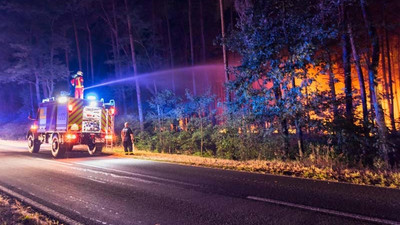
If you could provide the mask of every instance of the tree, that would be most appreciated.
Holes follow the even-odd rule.
[[[351,53],[351,49],[348,32],[347,33],[348,23],[348,18],[347,5],[345,0],[341,0],[340,7],[340,14],[341,32],[342,32],[341,36],[342,54],[343,66],[345,81],[345,89],[346,111],[346,117],[349,123],[349,124],[353,124],[353,110],[352,91],[351,68],[350,57]]]
[[[215,97],[211,93],[209,89],[203,94],[198,96],[196,96],[192,95],[187,89],[186,92],[186,97],[189,102],[187,103],[188,105],[187,114],[192,115],[192,118],[189,120],[195,120],[196,127],[200,127],[200,151],[201,155],[203,155],[204,145],[204,129],[209,123],[210,125],[210,116],[212,116],[212,112],[209,112],[209,108],[210,104],[214,101]]]
[[[223,0],[219,0],[220,17],[221,27],[221,36],[223,40],[222,47],[222,54],[224,67],[225,81],[225,82],[229,82],[230,81],[229,77],[228,68],[228,61],[225,42],[225,30],[224,15],[223,4]],[[230,101],[230,94],[228,90],[226,90],[226,101]]]
[[[171,153],[171,145],[167,143],[167,139],[164,137],[171,132],[171,124],[173,125],[178,116],[177,115],[177,106],[180,102],[180,98],[176,97],[172,91],[168,90],[165,90],[157,93],[149,102],[149,105],[151,110],[149,114],[149,118],[154,120],[153,124],[156,128],[156,132],[158,137],[159,143],[159,149],[163,152],[166,147],[168,147],[168,152]]]
[[[378,35],[376,29],[372,23],[371,24],[370,14],[366,4],[364,0],[359,1],[364,21],[368,34],[369,38],[371,42],[371,55],[368,61],[368,75],[369,79],[370,93],[372,97],[372,103],[374,107],[375,120],[377,124],[380,141],[381,152],[387,164],[388,162],[388,153],[389,151],[387,143],[387,129],[384,116],[383,110],[380,102],[380,98],[377,89],[376,74],[377,76],[377,69],[379,62],[379,40]]]
[[[394,116],[394,104],[393,89],[392,66],[390,54],[390,43],[386,21],[387,19],[385,15],[383,15],[383,23],[384,35],[384,39],[382,39],[382,42],[385,42],[386,46],[386,52],[387,62],[388,68],[387,66],[388,72],[388,81],[386,85],[388,106],[389,110],[389,116],[391,127],[393,132],[396,132],[396,128]],[[383,12],[384,12],[386,1],[385,1],[383,5]],[[386,56],[382,56],[383,59]],[[383,75],[386,77],[386,74]],[[382,48],[382,52],[384,51]]]
[[[173,69],[174,69],[175,65],[174,60],[174,56],[172,44],[171,30],[169,14],[168,7],[168,2],[170,1],[166,1],[164,4],[165,11],[165,15],[167,27],[168,48],[169,52],[170,68]],[[175,74],[176,73],[172,72],[172,89],[175,93],[176,91],[175,78]]]
[[[256,1],[252,7],[248,8],[239,21],[239,31],[232,33],[228,44],[230,48],[237,51],[243,57],[241,65],[235,68],[235,80],[231,81],[229,86],[236,97],[234,104],[238,104],[237,108],[244,108],[248,109],[246,117],[252,118],[255,123],[262,125],[266,120],[279,124],[279,133],[283,135],[284,144],[283,149],[288,155],[289,147],[289,122],[295,123],[298,142],[298,153],[300,157],[303,152],[303,141],[302,126],[304,126],[306,109],[304,103],[306,99],[303,91],[313,80],[306,77],[307,72],[317,64],[315,57],[315,43],[321,42],[320,40],[329,37],[329,33],[315,23],[316,17],[308,17],[314,9],[315,2],[300,3],[296,0],[288,0],[286,1]],[[295,79],[302,80],[301,85],[296,85]],[[276,18],[277,14],[282,15]],[[265,109],[258,108],[263,106]],[[274,34],[282,34],[277,36]]]
[[[124,0],[126,13],[126,19],[128,28],[129,38],[130,51],[131,55],[132,66],[134,77],[138,78],[136,79],[135,80],[136,91],[138,110],[141,131],[145,130],[144,129],[144,122],[142,105],[141,98],[141,92],[139,82],[137,71],[136,59],[134,42],[133,35],[131,29],[131,22],[130,20],[128,7],[127,0]]]
[[[356,48],[352,29],[350,24],[348,24],[348,28],[349,38],[351,46],[352,51],[353,59],[355,63],[357,73],[359,81],[361,98],[362,102],[362,110],[364,127],[366,131],[367,134],[368,132],[367,128],[368,126],[368,114],[367,101],[365,84],[364,77],[362,69],[359,55]]]

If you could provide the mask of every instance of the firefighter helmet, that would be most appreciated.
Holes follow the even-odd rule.
[[[83,76],[83,72],[81,71],[77,71],[76,76]]]

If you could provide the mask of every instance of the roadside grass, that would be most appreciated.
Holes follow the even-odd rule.
[[[396,170],[372,170],[365,168],[362,169],[348,168],[344,165],[339,163],[328,163],[322,161],[318,162],[307,160],[298,161],[262,160],[239,161],[209,157],[204,157],[191,155],[175,154],[158,153],[147,151],[135,150],[133,156],[125,156],[122,147],[118,146],[111,151],[110,149],[105,150],[105,153],[110,153],[122,157],[131,157],[139,159],[143,159],[175,163],[189,165],[233,170],[259,173],[266,174],[280,175],[338,182],[345,182],[355,184],[394,188],[400,189],[400,171]]]
[[[59,222],[51,219],[27,206],[17,200],[12,199],[0,193],[0,224],[3,225],[15,224],[32,225],[59,225]]]

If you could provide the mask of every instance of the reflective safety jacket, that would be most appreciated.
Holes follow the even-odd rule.
[[[81,76],[79,76],[71,80],[72,87],[73,86],[76,88],[81,88],[85,87],[83,85],[83,77]]]

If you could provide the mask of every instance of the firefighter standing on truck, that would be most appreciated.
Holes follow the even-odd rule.
[[[124,127],[121,132],[121,137],[123,144],[125,155],[133,154],[133,143],[134,139],[133,132],[129,127],[129,123],[127,122],[125,122]]]
[[[75,98],[78,98],[83,99],[84,86],[83,85],[83,75],[82,71],[78,71],[73,77],[73,79],[71,81],[72,86],[75,88]]]

